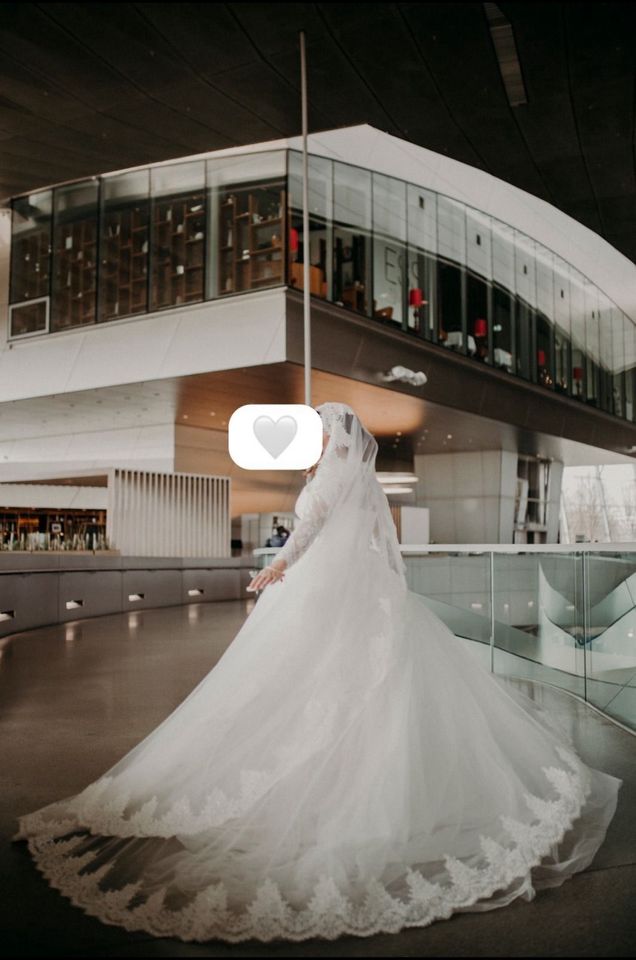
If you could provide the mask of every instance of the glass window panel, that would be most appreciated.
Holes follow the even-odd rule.
[[[598,290],[595,285],[585,278],[584,283],[585,325],[586,384],[586,399],[588,403],[596,406],[600,405],[599,395],[600,351],[600,336]]]
[[[491,223],[492,245],[493,279],[505,289],[511,292],[515,291],[515,257],[514,234],[513,228],[493,218]]]
[[[29,300],[22,303],[14,304],[9,306],[11,336],[22,336],[40,333],[48,331],[49,319],[49,297]]]
[[[598,322],[600,345],[599,376],[599,393],[601,409],[611,413],[621,414],[615,411],[613,355],[612,348],[613,329],[611,301],[597,288],[598,302]],[[618,404],[619,409],[622,404]]]
[[[521,232],[515,230],[515,293],[520,297],[531,307],[535,307],[537,303],[536,294],[536,242]]]
[[[407,201],[408,241],[409,245],[419,250],[434,254],[438,253],[437,240],[437,195],[433,192],[412,184],[407,184]]]
[[[437,341],[435,325],[437,321],[436,300],[436,286],[437,268],[436,264],[437,242],[437,195],[433,192],[412,184],[407,184],[407,226],[408,250],[408,272],[407,287],[409,298],[407,313],[407,330],[419,336],[432,341]]]
[[[375,234],[373,242],[373,317],[380,320],[402,327],[405,313],[406,253],[405,245],[396,240],[390,240]]]
[[[553,254],[554,284],[554,302],[553,315],[555,323],[555,389],[560,392],[566,394],[570,392],[571,351],[570,330],[570,281],[568,264],[557,256]]]
[[[406,183],[374,172],[373,180],[373,317],[402,327],[405,314],[406,278]]]
[[[555,380],[555,336],[553,319],[554,303],[554,272],[553,253],[537,243],[535,248],[536,262],[536,298],[537,302],[536,319],[536,348],[534,354],[534,361],[536,365],[533,379],[540,384],[553,389]]]
[[[490,217],[486,214],[467,206],[466,211],[466,261],[468,268],[485,279],[492,279],[492,258]]]
[[[438,227],[438,250],[439,256],[459,264],[465,264],[466,252],[466,218],[465,205],[443,195],[439,195],[437,205]]]
[[[334,162],[334,221],[341,225],[359,227],[362,231],[371,232],[371,175],[369,171],[341,163]]]
[[[308,155],[308,161],[309,179],[308,184],[308,201],[310,218],[314,217],[324,221],[331,220],[333,211],[333,162],[320,156]],[[289,151],[289,179],[290,205],[293,209],[302,211],[303,205],[303,154],[297,151]]]
[[[439,313],[438,341],[448,348],[461,352],[466,352],[464,340],[464,301],[462,268],[456,265],[440,259],[437,264],[438,268],[437,284]]]
[[[569,267],[570,277],[571,323],[572,395],[580,400],[585,398],[585,378],[586,374],[585,361],[585,312],[584,277],[573,268]]]
[[[53,292],[51,318],[51,330],[57,330],[95,323],[97,232],[99,182],[93,179],[54,189],[53,206],[54,221],[53,232]]]
[[[100,264],[99,277],[98,320],[105,321],[146,312],[148,308],[149,216],[150,173],[148,169],[102,179],[102,209],[100,225]]]
[[[16,309],[11,312],[10,336],[41,332],[47,328],[48,308],[45,298],[49,297],[51,246],[52,193],[48,190],[15,199],[12,204],[12,219],[10,303],[38,300],[38,305],[27,309]]]
[[[371,214],[371,175],[369,171],[335,162],[334,167],[333,292],[334,303],[366,315],[370,314]]]
[[[514,298],[509,289],[502,288],[497,284],[493,284],[493,317],[492,321],[493,341],[493,365],[510,373],[514,373],[516,368],[514,345]]]
[[[532,347],[534,312],[525,300],[518,295],[515,299],[515,347],[516,371],[518,375],[529,381],[532,377]]]
[[[330,253],[333,248],[332,214],[333,208],[333,161],[310,155],[308,159],[308,197],[310,264],[310,290],[313,295],[331,300],[333,260]],[[303,154],[291,150],[289,158],[290,225],[293,241],[289,248],[289,286],[304,290],[303,188]]]
[[[611,329],[611,348],[609,367],[612,379],[612,406],[614,414],[621,417],[625,417],[625,333],[624,316],[614,304],[608,301],[609,316],[605,315],[605,322],[609,322]]]
[[[513,228],[499,220],[491,218],[492,263],[494,284],[492,307],[493,311],[492,324],[493,354],[493,365],[510,373],[516,372],[515,346],[514,297],[515,282],[514,269],[515,260],[514,233]]]
[[[406,185],[403,181],[377,173],[373,173],[373,195],[372,202],[374,235],[380,234],[384,237],[393,240],[398,240],[405,244],[407,235]]]
[[[490,363],[488,338],[489,318],[489,305],[490,283],[480,275],[467,271],[466,280],[466,302],[468,335],[467,339],[469,355],[482,362]]]
[[[284,283],[286,223],[286,152],[279,150],[246,155],[234,155],[210,159],[207,163],[210,211],[209,216],[208,299]]]
[[[204,281],[206,218],[205,161],[184,162],[151,169],[152,219],[152,260],[151,309],[158,309],[202,300],[204,296]]]
[[[534,308],[536,304],[536,280],[535,241],[515,229],[515,281],[516,303],[515,311],[516,321],[515,343],[516,347],[516,366],[517,374],[528,380],[533,379],[535,374],[534,353],[535,328],[534,323]]]
[[[555,284],[554,275],[555,271],[554,264],[554,255],[550,250],[537,243],[535,248],[536,278],[536,301],[537,307],[551,322],[554,318],[554,288]]]

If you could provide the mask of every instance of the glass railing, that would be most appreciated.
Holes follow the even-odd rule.
[[[440,544],[402,546],[409,588],[418,593],[458,637],[480,644],[483,658],[495,674],[552,684],[578,697],[630,730],[636,730],[636,543],[606,544],[595,543],[571,545]],[[274,547],[254,550],[255,569],[264,566],[277,551]]]

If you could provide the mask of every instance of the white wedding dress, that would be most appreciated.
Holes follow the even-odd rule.
[[[325,404],[318,408],[330,438],[315,475],[297,499],[298,524],[279,554],[289,562],[284,581],[268,585],[220,661],[171,715],[106,773],[79,793],[20,817],[14,840],[25,839],[39,871],[71,902],[105,923],[188,941],[362,936],[426,925],[457,912],[491,910],[560,883],[592,863],[614,813],[622,780],[584,765],[574,749],[569,733],[529,698],[486,669],[408,586],[387,500],[374,475],[377,444],[347,404]]]

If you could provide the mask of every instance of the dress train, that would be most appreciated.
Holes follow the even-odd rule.
[[[344,594],[326,605],[322,590],[300,590],[301,561],[278,583],[267,587],[224,656],[175,711],[109,771],[81,792],[20,817],[16,840],[24,839],[39,871],[71,902],[105,923],[186,941],[333,938],[346,934],[364,936],[430,924],[458,912],[491,910],[559,884],[591,864],[615,811],[621,779],[586,766],[576,753],[568,730],[505,679],[492,675],[417,595],[408,589],[399,605],[390,590],[368,611],[358,611],[354,630]],[[323,570],[333,547],[316,541],[312,553]]]

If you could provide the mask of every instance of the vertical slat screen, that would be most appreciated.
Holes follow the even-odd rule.
[[[116,468],[110,477],[108,526],[111,546],[124,554],[144,556],[223,557],[231,555],[229,506],[230,478],[195,474],[174,474]]]

